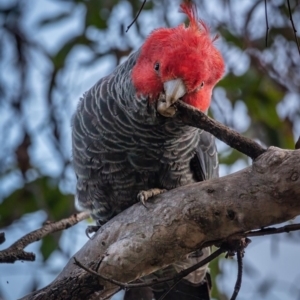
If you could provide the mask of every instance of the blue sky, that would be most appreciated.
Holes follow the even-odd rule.
[[[246,252],[245,261],[245,273],[239,299],[277,299],[286,300],[300,298],[300,288],[298,284],[300,278],[299,253],[299,233],[294,233],[253,239]],[[70,37],[82,29],[82,16],[84,12],[83,8],[74,9],[68,2],[62,2],[46,0],[32,0],[24,24],[38,42],[44,45],[49,53],[55,53],[66,36]],[[106,56],[88,68],[83,67],[81,62],[88,59],[90,54],[85,47],[77,47],[68,58],[67,74],[62,74],[61,84],[65,86],[64,96],[67,100],[61,113],[64,118],[65,156],[71,156],[70,121],[80,96],[100,78],[112,71],[115,62],[112,56]],[[53,280],[58,272],[66,262],[66,258],[62,253],[56,252],[50,257],[47,269],[40,270],[41,255],[37,256],[37,262],[18,262],[13,265],[0,265],[0,290],[7,300],[19,298],[26,292],[26,286],[35,275],[41,279],[40,288]],[[33,130],[38,130],[44,121],[45,114],[45,106],[42,100],[45,92],[44,82],[50,67],[46,59],[36,52],[35,62],[36,66],[29,77],[33,84],[32,98],[25,110],[28,117],[27,126]],[[49,145],[47,130],[43,130],[39,135],[32,150],[33,164],[42,167],[45,174],[55,175],[61,171],[61,163]],[[30,215],[26,215],[6,232],[7,240],[1,247],[6,247],[24,234],[39,227],[45,220],[47,216],[41,211]],[[86,240],[84,233],[86,224],[82,223],[64,232],[61,242],[61,247],[69,254],[74,254]],[[237,269],[236,260],[222,260],[221,267],[224,273],[218,277],[219,289],[229,295],[233,292]],[[238,73],[242,73],[249,67],[249,60],[246,54],[233,48],[226,54],[227,62],[227,67],[233,68]],[[37,21],[46,16],[54,15],[59,11],[72,11],[71,22],[63,22],[59,25],[46,27],[41,31],[37,26]],[[235,108],[233,112],[234,127],[243,132],[250,124],[245,105],[241,102]],[[144,36],[150,33],[152,29],[163,25],[158,13],[153,14],[145,10],[140,18],[145,23]],[[282,118],[291,113],[299,104],[299,96],[291,93],[286,98],[279,108]],[[106,43],[112,45],[120,43],[112,25],[109,40],[98,32],[91,29],[89,33],[90,37],[104,47]],[[8,74],[6,79],[8,84],[13,85],[15,75],[9,64],[13,60],[8,44],[3,46],[8,62],[0,68],[0,72]],[[5,195],[18,186],[18,174],[12,173],[10,177],[0,181],[0,192]],[[130,5],[124,1],[111,12],[128,24],[132,21],[128,13]],[[218,10],[217,1],[206,2],[209,11],[213,12],[214,18],[208,21],[213,23],[215,19],[227,18],[229,13]],[[170,26],[175,26],[183,20],[183,16],[178,13],[178,5],[173,5],[168,13]],[[10,144],[14,145],[20,139],[19,132],[20,120],[9,129]],[[240,160],[231,167],[221,166],[221,176],[234,172],[245,167],[245,162]],[[252,1],[244,1],[242,5],[237,1],[234,23],[239,23],[243,17],[243,10]],[[265,280],[270,283],[272,292],[266,296],[256,294],[257,287]],[[143,40],[135,35],[134,25],[128,33],[128,41],[134,45],[136,49],[140,46]],[[65,187],[65,192],[74,192],[75,177],[72,170],[68,170],[71,184]],[[1,115],[0,125],[13,116],[13,112],[6,111],[6,115]],[[26,250],[38,253],[39,242],[29,246]],[[224,91],[220,89],[215,92],[215,99],[224,98]],[[220,152],[225,151],[228,147],[219,142],[218,147]],[[252,33],[258,35],[264,33],[264,26]],[[229,104],[223,99],[224,111],[231,109]],[[296,125],[295,136],[300,136],[300,124]],[[222,49],[226,48],[221,39],[216,44]],[[264,12],[262,8],[255,17],[259,19]],[[1,5],[10,2],[6,0]]]

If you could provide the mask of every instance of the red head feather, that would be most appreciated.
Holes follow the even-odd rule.
[[[183,81],[186,89],[186,93],[182,99],[187,103],[194,106],[203,111],[207,110],[210,104],[211,95],[212,89],[222,76],[224,72],[224,64],[223,59],[220,53],[213,44],[208,28],[204,22],[197,19],[197,13],[196,6],[191,3],[184,3],[180,5],[181,11],[188,16],[190,23],[187,28],[182,24],[175,28],[161,28],[153,31],[146,40],[141,48],[141,52],[136,64],[132,72],[132,79],[137,93],[149,96],[150,100],[155,100],[159,93],[163,91],[163,85],[166,81],[179,78]]]

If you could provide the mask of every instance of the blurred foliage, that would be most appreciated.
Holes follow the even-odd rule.
[[[55,180],[45,177],[41,177],[33,181],[25,184],[23,188],[16,190],[3,200],[0,205],[1,209],[0,227],[4,227],[16,220],[20,219],[22,215],[40,210],[48,211],[49,219],[54,220],[59,220],[75,211],[73,211],[73,196],[62,194]]]
[[[212,282],[212,286],[211,297],[220,300],[226,300],[228,299],[226,295],[222,294],[218,289],[217,280],[217,276],[222,274],[222,271],[219,266],[219,260],[224,258],[225,256],[224,254],[219,257],[219,258],[212,261],[209,265],[210,273]],[[213,251],[217,250],[215,249],[217,248],[213,247]]]
[[[70,166],[71,156],[69,140],[71,114],[78,99],[71,99],[81,86],[83,73],[89,73],[90,68],[106,61],[111,61],[111,69],[133,50],[137,49],[148,33],[147,27],[168,26],[175,23],[173,18],[180,1],[156,0],[147,2],[138,20],[126,34],[125,30],[140,8],[142,1],[108,0],[104,1],[88,0],[42,0],[48,5],[56,7],[50,13],[42,9],[32,12],[33,3],[22,0],[13,0],[0,3],[0,109],[2,118],[0,122],[0,185],[0,227],[7,227],[27,214],[39,210],[46,211],[49,220],[58,220],[74,212],[73,200],[71,195],[74,178]],[[295,132],[299,133],[300,105],[300,59],[289,17],[286,0],[267,0],[269,22],[268,45],[266,46],[266,26],[264,14],[264,1],[260,0],[243,3],[232,0],[218,1],[218,7],[213,7],[214,1],[200,1],[196,1],[201,17],[208,22],[213,33],[219,32],[221,37],[216,43],[223,53],[227,66],[227,76],[218,84],[220,93],[215,94],[210,114],[220,121],[238,130],[242,127],[242,133],[267,145],[274,145],[284,148],[294,148]],[[58,246],[58,238],[47,237],[40,246],[45,261]],[[248,158],[228,148],[221,156],[221,163],[230,165],[240,158],[248,164]],[[300,11],[298,2],[290,0],[295,25],[300,25]],[[50,48],[52,33],[48,33],[54,28],[65,33],[63,38]],[[42,106],[42,116],[38,122],[39,112],[33,117],[29,113],[37,104]],[[217,260],[210,266],[215,277],[220,271]],[[213,294],[216,299],[225,299],[215,287]],[[288,102],[291,98],[299,100],[292,107]],[[41,85],[41,94],[36,92],[36,85]],[[56,172],[49,171],[56,161]],[[238,110],[241,102],[245,110]],[[69,31],[63,28],[77,28]],[[86,53],[83,57],[77,53]],[[244,124],[247,118],[249,124]]]

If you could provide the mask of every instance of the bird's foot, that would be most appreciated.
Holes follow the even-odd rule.
[[[166,189],[152,188],[154,189],[144,190],[140,191],[137,196],[137,198],[146,208],[146,202],[148,199],[165,192],[167,191]]]
[[[89,236],[91,235],[89,234],[96,233],[101,226],[97,225],[91,225],[87,226],[87,227],[85,231],[86,235],[89,239],[91,239],[93,238]]]

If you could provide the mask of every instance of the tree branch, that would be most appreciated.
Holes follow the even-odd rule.
[[[55,222],[48,223],[41,228],[31,232],[21,238],[9,247],[1,251],[0,252],[0,263],[13,263],[17,260],[34,261],[35,259],[35,254],[33,253],[24,251],[25,247],[34,242],[38,241],[49,234],[66,229],[89,217],[89,212],[80,212],[82,213],[75,214],[65,219]]]
[[[300,214],[300,187],[299,180],[300,150],[291,151],[270,147],[267,151],[258,157],[251,166],[239,172],[220,178],[181,187],[162,194],[147,202],[147,208],[138,203],[124,211],[99,229],[95,236],[74,256],[84,265],[100,274],[121,282],[131,282],[181,259],[187,254],[208,244],[223,240],[232,235],[242,235],[247,231],[261,228],[289,220]],[[73,257],[57,278],[48,286],[27,296],[23,299],[81,299],[95,296],[104,298],[120,288],[104,280],[99,279],[75,265]]]
[[[126,34],[131,27],[137,20],[146,2],[146,0],[144,0],[137,14],[133,20],[127,27],[126,32],[125,30]]]
[[[267,4],[267,0],[264,0],[265,12],[266,29],[265,44],[267,48],[268,46],[268,42],[269,26],[268,19]]]
[[[289,15],[290,21],[292,26],[295,39],[295,40],[299,54],[300,56],[300,47],[297,36],[297,31],[295,27],[293,19],[290,5],[290,1],[288,0],[287,0]]]
[[[174,104],[178,111],[176,117],[183,121],[184,124],[199,128],[209,132],[222,141],[231,147],[245,154],[253,159],[255,159],[267,150],[254,141],[248,138],[243,136],[239,133],[212,119],[205,114],[199,110],[181,101],[178,101]]]
[[[176,284],[182,279],[194,271],[203,266],[207,264],[217,257],[223,253],[227,251],[228,250],[224,247],[225,248],[220,248],[201,261],[194,265],[188,268],[181,271],[175,275],[171,277],[155,279],[147,282],[129,283],[120,282],[110,278],[104,276],[87,267],[84,265],[74,257],[74,264],[78,266],[84,270],[101,279],[107,281],[116,285],[123,289],[134,288],[148,287],[170,281],[176,281]]]
[[[229,240],[238,240],[244,238],[255,237],[269,235],[284,233],[288,233],[294,231],[299,231],[300,229],[300,224],[296,223],[298,224],[293,224],[287,225],[280,227],[269,227],[258,230],[253,230],[245,232],[241,232],[235,233],[227,238]],[[215,245],[219,246],[222,241],[223,240],[212,240],[203,244],[203,247],[207,247]]]

